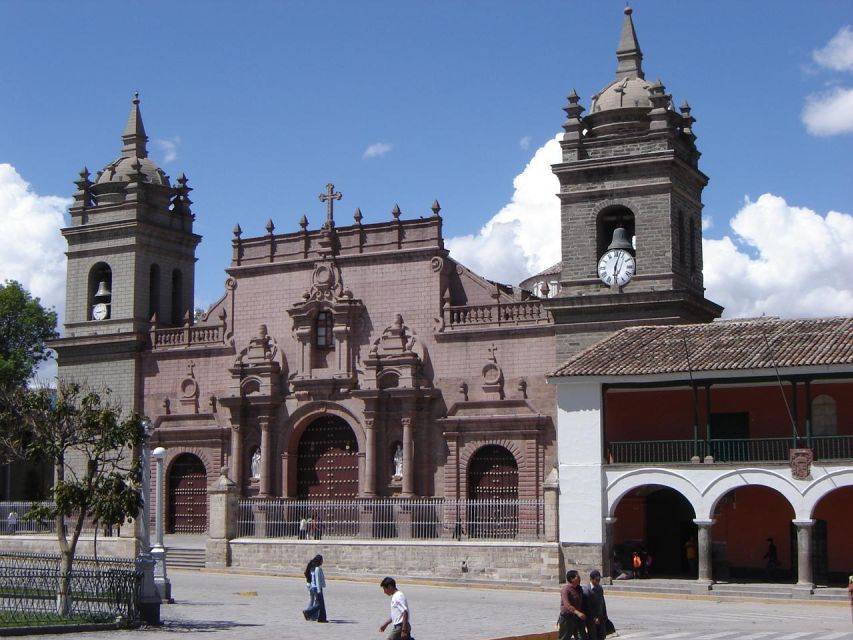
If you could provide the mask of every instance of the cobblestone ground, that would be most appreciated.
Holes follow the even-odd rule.
[[[329,568],[327,593],[328,625],[304,622],[300,610],[308,603],[304,583],[296,578],[176,571],[170,573],[176,604],[162,606],[163,627],[136,630],[73,634],[72,638],[104,640],[138,638],[142,640],[197,634],[209,640],[243,639],[285,640],[307,638],[314,640],[382,639],[377,627],[388,615],[389,600],[375,582],[335,581],[333,568]],[[620,596],[608,596],[608,609],[619,630],[619,637],[628,640],[836,640],[853,637],[850,606],[846,603],[828,604],[796,603],[781,600],[765,603]],[[414,636],[419,640],[481,640],[549,631],[554,628],[559,599],[557,587],[552,592],[431,586],[400,581],[398,586],[407,594],[412,609]]]

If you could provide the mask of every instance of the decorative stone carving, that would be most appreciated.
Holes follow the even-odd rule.
[[[792,477],[797,480],[807,480],[810,476],[810,468],[813,461],[813,450],[806,448],[790,449],[789,455]]]
[[[199,410],[198,402],[199,392],[198,384],[195,378],[194,371],[195,365],[194,361],[190,361],[187,365],[187,375],[179,384],[178,395],[181,406],[185,409],[182,413],[190,413],[197,414]]]
[[[496,353],[498,349],[493,343],[488,349],[490,353],[489,360],[482,368],[483,385],[482,386],[484,392],[488,393],[497,393],[500,399],[504,399],[504,377],[502,369],[497,362]]]
[[[395,388],[412,389],[432,386],[423,376],[423,366],[428,356],[425,346],[417,338],[415,334],[404,322],[401,314],[396,313],[392,324],[385,329],[380,337],[374,342],[364,363],[365,376],[361,386],[364,390]]]
[[[280,395],[280,381],[282,370],[286,370],[286,361],[281,353],[282,364],[278,363],[279,350],[275,342],[268,334],[267,325],[261,324],[258,329],[256,336],[250,339],[249,344],[240,352],[235,360],[234,365],[230,370],[233,382],[232,397],[248,397],[253,395],[277,401]]]

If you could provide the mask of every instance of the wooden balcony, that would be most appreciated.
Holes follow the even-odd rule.
[[[690,463],[695,456],[701,460],[710,455],[716,463],[743,463],[788,462],[791,448],[809,448],[813,450],[815,461],[828,462],[853,460],[853,434],[832,436],[814,436],[810,438],[750,438],[746,439],[674,440],[613,441],[608,443],[610,464],[651,464]]]

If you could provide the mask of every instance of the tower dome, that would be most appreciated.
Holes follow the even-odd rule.
[[[662,88],[661,82],[651,83],[646,80],[642,67],[642,54],[637,38],[632,19],[632,9],[628,6],[624,10],[625,17],[616,54],[618,63],[614,80],[591,99],[590,111],[585,120],[589,130],[597,135],[634,128],[648,127],[647,113],[656,106],[655,99],[658,87]],[[672,105],[667,102],[665,108],[669,109]]]
[[[170,187],[169,178],[148,156],[146,144],[148,140],[145,131],[139,107],[140,100],[137,92],[134,97],[126,128],[122,136],[123,146],[120,157],[107,165],[97,176],[95,184],[100,185],[111,183],[129,182],[132,176],[139,172],[142,176],[142,181],[148,183],[160,186]]]

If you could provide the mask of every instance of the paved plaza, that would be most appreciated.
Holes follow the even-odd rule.
[[[377,628],[388,615],[389,600],[381,591],[376,580],[365,581],[335,580],[334,567],[328,567],[327,606],[330,624],[305,623],[300,611],[308,599],[304,583],[300,578],[174,570],[170,575],[176,604],[162,606],[163,627],[128,631],[115,631],[73,634],[73,638],[90,638],[99,640],[164,638],[196,632],[211,640],[241,639],[285,640],[307,638],[326,640],[383,639]],[[608,595],[608,609],[619,630],[619,638],[638,640],[836,640],[853,637],[850,607],[847,603],[803,603],[780,600],[767,603],[614,595]],[[401,578],[398,585],[406,593],[412,609],[413,635],[419,640],[484,640],[552,631],[559,602],[558,587],[546,592],[517,589],[489,589],[410,584]]]

